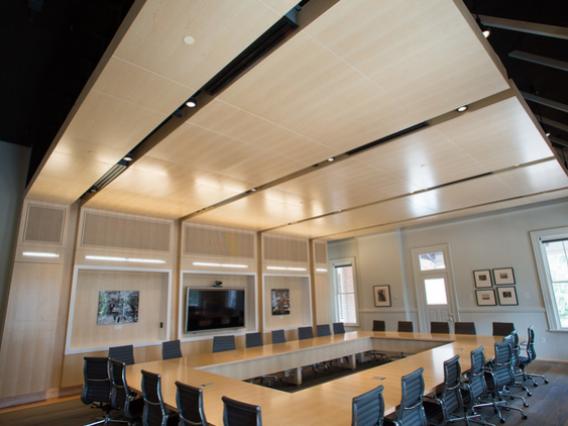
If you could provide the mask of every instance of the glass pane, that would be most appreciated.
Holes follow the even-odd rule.
[[[551,279],[553,282],[564,281],[568,281],[568,259],[566,254],[568,242],[566,241],[557,241],[553,242],[547,243],[544,244],[548,261],[549,268],[551,275]]]
[[[356,323],[355,297],[354,293],[350,293],[346,294],[338,294],[338,320],[345,323],[350,324]]]
[[[429,305],[446,305],[447,303],[446,289],[445,282],[444,278],[432,278],[430,279],[425,279],[424,281],[426,297],[426,303]]]
[[[555,283],[553,285],[554,294],[562,328],[568,328],[568,281]]]
[[[419,255],[420,270],[423,271],[445,269],[445,265],[444,256],[442,251],[435,251],[437,252],[423,253]]]
[[[335,271],[337,279],[337,291],[341,293],[350,293],[354,292],[353,269],[351,265],[347,265],[345,266],[339,266],[335,267]]]

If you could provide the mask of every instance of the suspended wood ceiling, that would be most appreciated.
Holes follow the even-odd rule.
[[[460,1],[393,0],[382,2],[341,0],[271,53],[147,153],[86,204],[90,207],[172,218],[193,214],[190,220],[311,237],[342,237],[441,218],[449,218],[567,196],[568,180],[527,107],[504,76],[499,62]],[[294,1],[169,1],[147,1],[127,29],[67,123],[52,153],[29,192],[33,198],[72,203],[184,101],[294,5]],[[343,153],[426,121],[426,127],[344,159]],[[196,212],[270,182],[270,187],[200,213]],[[339,160],[308,172],[310,166],[336,156]],[[182,43],[186,35],[194,36],[194,45]],[[461,105],[471,106],[464,114],[454,112]]]

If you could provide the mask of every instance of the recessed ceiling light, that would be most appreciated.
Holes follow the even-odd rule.
[[[326,160],[329,162],[332,162],[336,159],[334,157],[330,157]]]
[[[255,188],[251,188],[250,192],[251,190],[251,192],[255,192],[258,190]]]
[[[188,108],[195,108],[197,105],[197,103],[195,99],[194,98],[190,98],[185,104]]]
[[[185,36],[183,40],[186,45],[193,45],[195,43],[195,39],[192,36],[188,35],[186,36]]]
[[[468,108],[467,104],[459,107],[456,109],[458,112],[465,112]]]
[[[483,31],[482,32],[483,36],[487,39],[490,36],[491,32],[490,30],[485,30]]]
[[[93,187],[89,189],[90,194],[91,193],[95,193],[97,192],[97,188]]]
[[[545,134],[548,138],[549,136],[550,138],[551,134],[550,132],[546,132]]]
[[[133,160],[134,159],[130,156],[126,156],[122,159],[126,162],[132,162]]]

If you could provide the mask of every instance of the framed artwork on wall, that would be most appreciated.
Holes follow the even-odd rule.
[[[392,306],[391,296],[390,289],[390,285],[376,285],[378,286],[373,286],[373,290],[375,307],[388,307]]]
[[[505,268],[494,268],[493,271],[494,281],[496,285],[515,285],[515,280],[514,271],[512,267],[507,267]]]
[[[495,295],[495,293],[493,289],[488,289],[490,290],[476,290],[476,297],[477,305],[480,306],[493,306],[497,305]]]
[[[491,272],[488,268],[484,270],[477,270],[473,271],[475,287],[478,288],[492,288]]]
[[[507,306],[518,305],[518,301],[517,297],[516,288],[512,286],[508,287],[501,287],[497,288],[499,303],[501,305]]]
[[[272,315],[290,315],[290,293],[289,289],[271,289],[271,309]]]
[[[109,291],[101,290],[99,292],[97,318],[97,325],[110,325],[129,324],[138,322],[139,298],[139,291]]]

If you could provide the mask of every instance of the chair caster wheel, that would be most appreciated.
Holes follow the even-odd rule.
[[[529,406],[529,404],[527,403],[523,403],[523,406],[526,408],[530,407]]]
[[[529,417],[525,414],[525,415],[522,416],[522,419],[525,420]]]
[[[527,392],[527,396],[530,397],[532,397],[532,393],[531,392]]]
[[[505,423],[505,419],[500,419],[500,423],[504,424]]]
[[[549,384],[549,381],[545,379],[544,382],[545,384]]]
[[[533,387],[536,387],[534,388],[538,387],[538,384],[537,383],[533,383]]]

